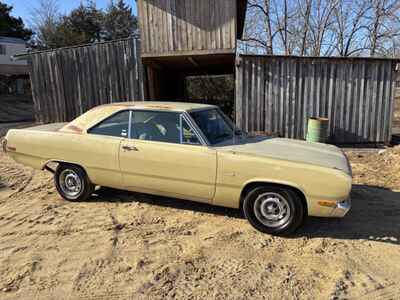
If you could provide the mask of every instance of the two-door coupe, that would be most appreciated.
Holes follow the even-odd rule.
[[[350,208],[350,193],[352,184],[351,169],[347,158],[339,148],[331,145],[279,138],[249,136],[237,129],[229,119],[216,106],[187,103],[159,102],[128,102],[108,104],[94,108],[67,124],[55,125],[46,125],[25,129],[14,129],[9,131],[4,141],[3,148],[16,161],[38,169],[52,171],[51,165],[57,165],[54,175],[55,186],[63,198],[74,201],[84,200],[92,194],[95,186],[103,186],[202,202],[222,206],[242,209],[250,224],[260,231],[273,234],[288,234],[298,228],[306,216],[333,217],[343,217]]]

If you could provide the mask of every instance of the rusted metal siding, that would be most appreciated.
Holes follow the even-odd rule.
[[[66,48],[57,49],[52,51],[39,52],[30,54],[30,73],[33,97],[35,108],[36,120],[44,123],[69,121],[93,107],[105,103],[128,101],[138,101],[143,100],[142,69],[140,57],[140,49],[139,40],[130,38],[116,41]]]
[[[307,127],[307,121],[309,117],[324,117],[329,118],[329,133],[331,141],[337,143],[374,143],[389,142],[391,138],[396,61],[392,60],[379,59],[345,58],[317,58],[270,56],[238,56],[236,66],[236,121],[239,127],[247,131],[264,131],[278,134],[285,137],[302,139],[306,137]]]
[[[137,2],[141,34],[142,42],[142,51],[143,57],[148,56],[185,55],[192,55],[222,53],[230,52],[234,53],[236,48],[237,24],[237,13],[238,1],[240,4],[240,8],[245,10],[245,5],[246,1],[230,0],[138,0]],[[241,11],[241,18],[244,18],[244,13]]]

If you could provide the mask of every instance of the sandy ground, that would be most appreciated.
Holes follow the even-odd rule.
[[[395,99],[394,107],[393,120],[393,126],[399,128],[400,126],[400,96],[396,96]]]
[[[87,202],[75,203],[62,200],[55,191],[50,174],[33,170],[17,164],[0,151],[0,299],[306,299],[400,299],[400,147],[382,152],[373,151],[349,153],[354,170],[353,209],[344,219],[308,219],[302,229],[293,238],[279,238],[256,232],[237,211],[189,202],[107,189],[101,190]]]

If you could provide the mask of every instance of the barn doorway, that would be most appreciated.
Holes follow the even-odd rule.
[[[150,57],[142,57],[144,72],[144,80],[145,100],[170,101],[178,101],[211,104],[219,106],[225,114],[234,120],[235,92],[235,82],[234,78],[235,68],[235,54],[214,54],[212,55],[182,56]]]
[[[210,104],[219,106],[224,113],[234,121],[234,109],[235,101],[234,103],[235,86],[234,77],[231,73],[226,75],[214,75],[192,76],[185,77],[185,98],[187,102]]]

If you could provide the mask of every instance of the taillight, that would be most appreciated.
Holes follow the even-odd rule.
[[[4,152],[7,152],[7,139],[5,138],[2,142],[2,147]]]

